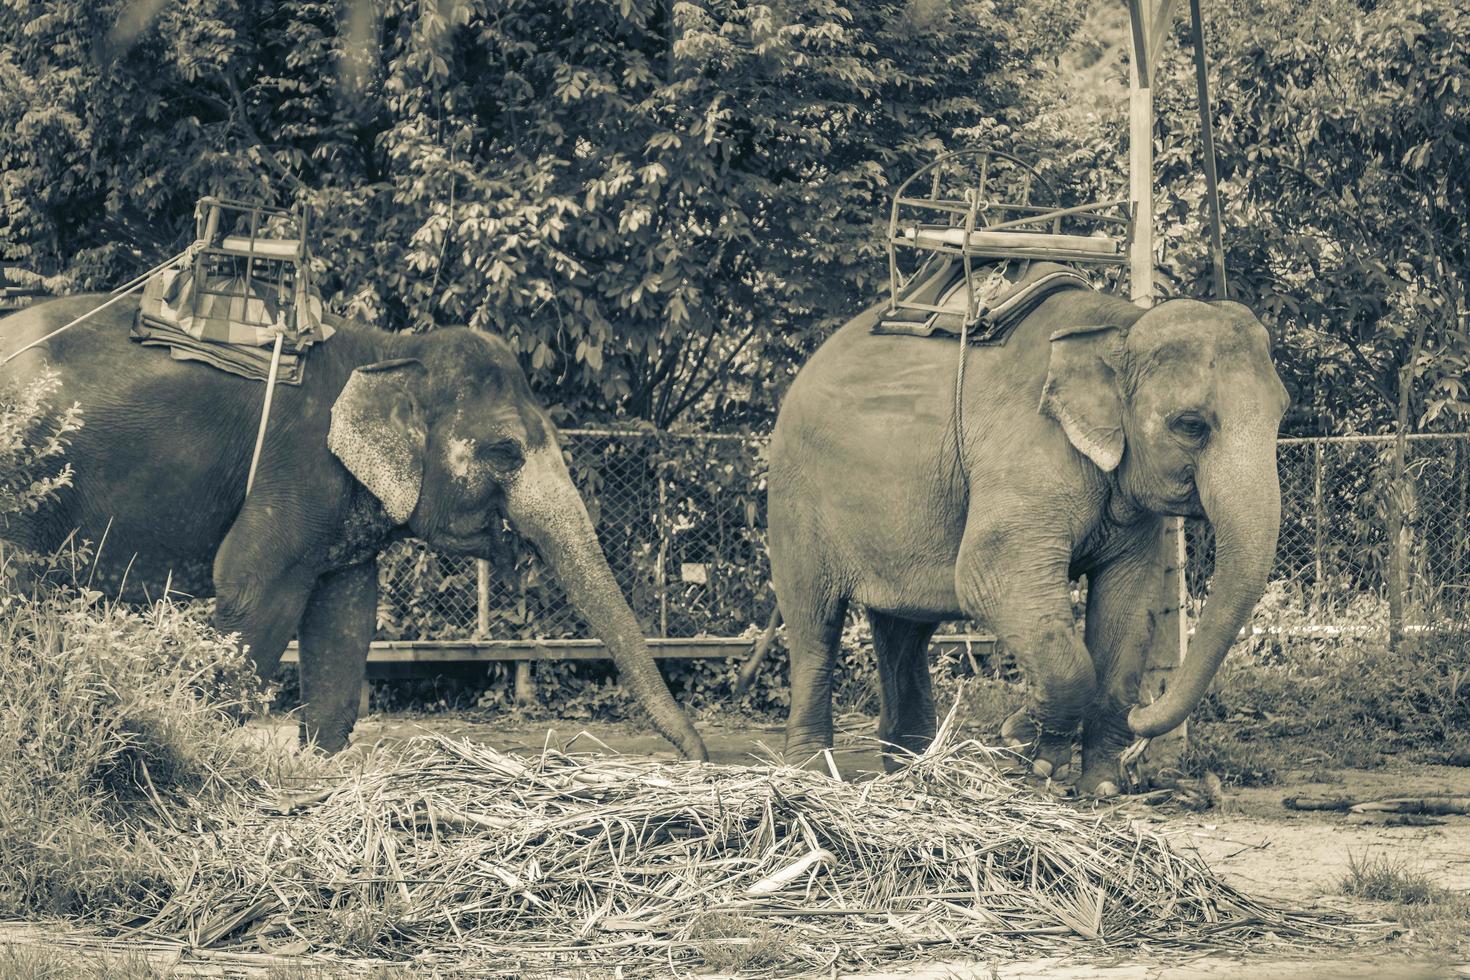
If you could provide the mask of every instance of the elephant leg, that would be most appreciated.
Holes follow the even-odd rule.
[[[248,502],[222,543],[214,561],[213,572],[216,600],[214,623],[222,632],[238,634],[263,682],[272,681],[282,653],[296,631],[317,576],[303,567],[281,544],[282,528],[271,525],[263,508],[253,508]]]
[[[846,597],[783,593],[778,586],[778,600],[786,623],[788,648],[790,653],[790,704],[786,729],[784,757],[788,763],[826,769],[819,755],[833,745],[833,725],[831,700],[832,678],[847,606]]]
[[[357,719],[360,689],[364,680],[366,659],[375,630],[378,593],[378,574],[376,560],[323,575],[310,597],[299,630],[302,698],[301,737],[303,744],[314,744],[327,753],[343,750]]]
[[[1116,795],[1123,785],[1118,757],[1136,738],[1127,725],[1127,712],[1138,699],[1142,672],[1154,630],[1157,605],[1162,596],[1161,563],[1155,559],[1151,541],[1142,541],[1138,549],[1089,575],[1086,643],[1094,658],[1100,686],[1098,697],[1083,725],[1082,772],[1077,785],[1079,793],[1106,797]],[[1158,527],[1149,521],[1152,539],[1158,539]]]
[[[1036,775],[1048,777],[1070,763],[1078,726],[1094,700],[1097,684],[1093,664],[1074,624],[1068,587],[1069,544],[1023,531],[972,526],[966,528],[956,569],[956,593],[966,614],[989,624],[1008,650],[1016,657],[1031,690],[1027,706],[1006,721],[1001,733],[1010,745],[1030,757]]]
[[[880,684],[880,716],[878,729],[885,771],[892,772],[900,768],[910,754],[921,754],[931,743],[937,730],[928,657],[928,644],[937,624],[916,622],[869,609],[868,614],[872,630]]]

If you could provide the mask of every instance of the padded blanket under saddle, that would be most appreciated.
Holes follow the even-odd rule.
[[[194,301],[191,269],[171,269],[156,275],[146,284],[130,338],[146,346],[166,346],[175,360],[198,360],[221,370],[256,380],[267,381],[276,332],[284,333],[277,382],[299,386],[304,375],[306,349],[314,343],[328,339],[335,331],[322,320],[322,302],[314,290],[303,289],[292,308],[294,324],[280,323],[264,290],[247,298],[228,281],[210,282],[210,290],[201,294],[198,305]],[[277,322],[275,327],[258,326],[264,322]]]
[[[969,343],[1002,345],[1017,324],[1049,295],[1063,289],[1093,289],[1091,281],[1078,270],[1056,263],[1006,260],[972,267],[972,279],[979,319],[966,332]],[[947,259],[933,264],[933,271],[919,273],[898,298],[896,308],[885,314],[873,327],[873,333],[918,336],[959,337],[963,331],[968,299],[962,261]],[[906,302],[941,308],[940,312],[904,306]]]

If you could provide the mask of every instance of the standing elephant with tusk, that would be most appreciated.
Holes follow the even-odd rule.
[[[247,497],[246,482],[265,386],[128,340],[136,300],[118,304],[14,359],[5,372],[21,379],[49,368],[60,376],[60,400],[81,403],[84,424],[67,451],[76,476],[54,505],[3,530],[5,535],[36,549],[55,549],[72,531],[100,546],[95,581],[129,599],[160,596],[166,585],[193,596],[215,596],[217,626],[240,636],[261,675],[269,679],[293,634],[300,640],[303,736],[329,752],[343,748],[355,723],[359,690],[376,621],[379,552],[397,537],[419,536],[440,552],[494,559],[505,549],[505,523],[533,544],[591,628],[606,644],[621,674],[657,729],[688,758],[707,759],[702,740],[667,688],[603,555],[591,520],[565,466],[554,427],[534,398],[509,346],[492,335],[451,327],[425,335],[397,335],[334,319],[335,337],[312,348],[302,384],[278,387],[254,488]],[[100,304],[106,296],[78,296],[43,303],[0,321],[0,343],[17,350]]]
[[[791,700],[785,748],[788,761],[803,762],[832,743],[831,676],[845,612],[855,601],[870,618],[881,686],[880,738],[892,747],[922,752],[936,732],[926,646],[939,621],[972,617],[988,624],[1017,659],[1029,684],[1029,703],[1003,723],[1006,740],[1029,751],[1038,774],[1048,775],[1069,763],[1079,729],[1083,754],[1079,791],[1107,796],[1119,790],[1119,753],[1138,736],[1156,736],[1177,726],[1192,712],[1262,591],[1274,558],[1280,515],[1275,436],[1289,399],[1273,367],[1268,332],[1248,309],[1233,302],[1168,301],[1146,312],[1116,297],[1076,289],[1051,295],[1022,321],[1005,346],[967,348],[962,403],[957,417],[955,341],[871,333],[886,304],[869,309],[830,337],[798,374],[780,410],[771,448],[769,515],[773,580],[791,648]],[[1136,704],[1159,595],[1161,524],[1167,515],[1209,518],[1216,536],[1216,576],[1186,659],[1160,700]],[[1089,582],[1084,637],[1075,629],[1068,584],[1084,574]],[[888,751],[884,766],[895,767],[902,753]]]

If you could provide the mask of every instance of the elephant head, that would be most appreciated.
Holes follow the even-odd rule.
[[[391,519],[441,551],[494,559],[502,548],[505,522],[534,545],[588,624],[605,642],[623,678],[660,732],[690,758],[708,759],[702,740],[668,690],[652,658],[636,618],[625,601],[604,556],[591,519],[565,465],[552,423],[534,398],[510,348],[500,339],[460,327],[405,341],[401,357],[356,368],[333,406],[329,446],[350,472],[380,500]]]
[[[1155,736],[1180,725],[1196,706],[1263,591],[1273,562],[1280,520],[1280,497],[1276,458],[1276,434],[1289,398],[1272,364],[1268,331],[1244,305],[1177,299],[1154,307],[1128,326],[1076,327],[1054,333],[1041,410],[1058,421],[1075,447],[1113,477],[1120,505],[1157,514],[1208,518],[1216,534],[1215,584],[1199,619],[1185,662],[1160,700],[1131,709],[1127,724],[1137,736]]]

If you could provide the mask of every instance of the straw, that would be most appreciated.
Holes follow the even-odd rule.
[[[461,968],[468,964],[534,971],[620,967],[626,976],[683,972],[711,962],[771,975],[883,964],[932,955],[1014,956],[1141,947],[1234,950],[1350,939],[1381,930],[1249,898],[1215,876],[1196,855],[1174,851],[1161,836],[1114,813],[1094,813],[1029,789],[1001,772],[1002,753],[956,737],[947,723],[936,745],[904,771],[856,784],[793,768],[717,766],[546,750],[529,759],[439,735],[425,735],[332,787],[269,791],[225,813],[187,807],[150,830],[176,863],[155,907],[113,910],[112,918],[146,935],[183,939],[199,947],[267,949],[304,944],[313,952]]]

